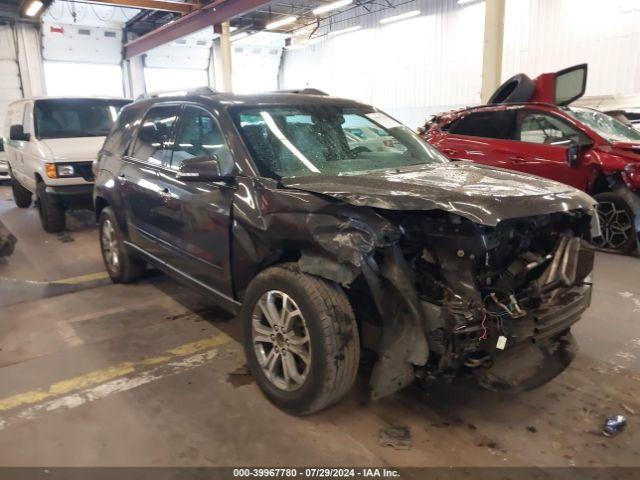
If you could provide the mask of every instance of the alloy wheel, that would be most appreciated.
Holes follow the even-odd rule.
[[[111,220],[107,218],[104,221],[102,225],[101,238],[102,248],[105,260],[111,272],[118,272],[120,264],[118,245],[116,234]]]
[[[597,247],[605,249],[618,250],[626,244],[633,233],[633,222],[629,214],[626,210],[619,208],[615,203],[606,201],[598,203],[597,210],[602,232],[602,236],[593,240],[593,242]]]
[[[311,362],[311,346],[306,322],[296,302],[286,293],[276,290],[271,290],[264,293],[255,305],[252,315],[252,343],[260,367],[264,375],[273,385],[282,390],[293,391],[301,387],[307,378]]]

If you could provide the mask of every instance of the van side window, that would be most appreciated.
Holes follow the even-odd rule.
[[[192,106],[186,106],[179,122],[171,164],[172,169],[178,170],[184,161],[196,157],[216,157],[220,163],[221,171],[226,172],[230,170],[232,160],[217,123],[209,113],[200,108]]]
[[[31,104],[27,103],[24,108],[23,116],[22,120],[23,130],[24,133],[32,133],[32,129],[31,126],[32,122],[31,109]]]
[[[449,133],[451,134],[498,139],[512,139],[515,128],[515,111],[511,110],[502,110],[498,111],[485,111],[473,112],[466,115],[449,126]]]
[[[177,118],[180,108],[178,105],[159,105],[151,108],[145,116],[138,130],[137,138],[131,156],[139,160],[148,162],[158,166],[167,165],[171,162],[173,128]]]

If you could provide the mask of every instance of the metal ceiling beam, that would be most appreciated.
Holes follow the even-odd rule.
[[[142,9],[175,12],[183,14],[187,14],[195,10],[201,6],[197,3],[193,3],[159,0],[78,0],[82,3],[97,4],[135,8]]]
[[[124,58],[128,59],[146,52],[152,49],[213,25],[218,24],[253,10],[270,2],[270,0],[216,0],[178,19],[124,45]]]

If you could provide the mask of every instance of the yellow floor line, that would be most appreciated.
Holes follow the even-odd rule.
[[[78,276],[57,280],[50,283],[61,284],[65,284],[72,285],[79,284],[92,281],[105,279],[109,277],[108,273],[106,271]]]
[[[141,367],[169,362],[173,359],[194,354],[229,342],[232,338],[220,332],[216,336],[179,346],[166,351],[164,355],[135,362],[123,362],[119,364],[72,378],[54,383],[45,389],[40,389],[22,393],[0,399],[0,412],[9,410],[27,404],[34,404],[55,396],[63,395],[81,389],[131,374]]]

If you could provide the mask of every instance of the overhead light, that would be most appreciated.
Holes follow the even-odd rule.
[[[244,38],[248,36],[249,34],[246,32],[240,32],[230,37],[230,41],[233,42]]]
[[[477,0],[459,0],[456,2],[460,5],[462,5],[474,2]]]
[[[41,1],[35,0],[30,3],[25,12],[26,16],[32,17],[36,15],[42,8],[43,7],[43,3]]]
[[[264,27],[268,30],[273,30],[292,23],[296,21],[298,17],[294,16],[290,16],[270,23]]]
[[[343,34],[353,32],[358,30],[362,28],[362,27],[358,25],[359,26],[354,26],[330,32],[329,33],[328,35],[331,36]]]
[[[383,24],[390,23],[398,21],[403,20],[417,16],[421,14],[421,10],[414,10],[405,13],[381,19],[379,23]]]
[[[353,0],[339,0],[332,3],[318,7],[311,12],[316,16],[318,16],[331,11],[344,7],[353,3]]]

